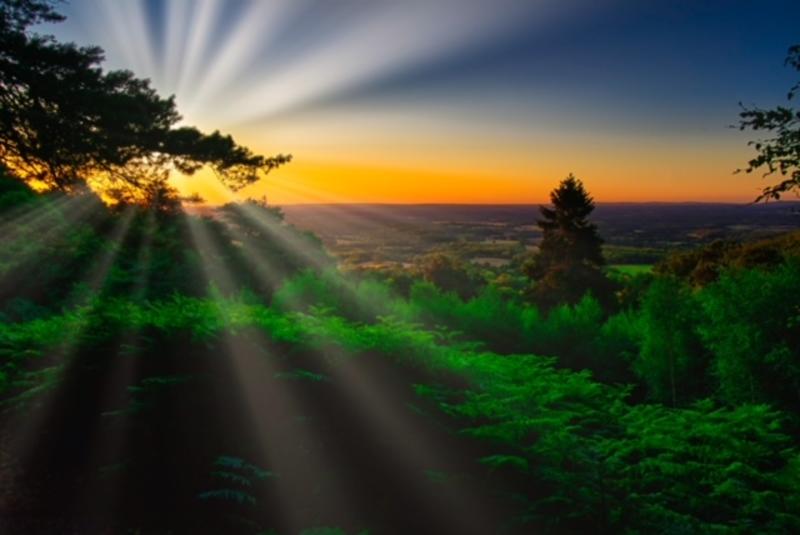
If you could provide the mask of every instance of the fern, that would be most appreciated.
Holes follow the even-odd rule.
[[[253,464],[247,462],[240,458],[229,456],[221,456],[216,459],[214,464],[218,467],[241,471],[259,480],[276,477],[274,473],[263,469]]]
[[[245,506],[245,504],[255,506],[256,504],[256,500],[254,496],[241,490],[224,488],[203,492],[197,495],[200,500],[209,500],[213,499],[234,502]]]
[[[330,381],[330,378],[326,375],[314,373],[303,369],[296,369],[289,372],[279,372],[274,374],[274,378],[281,380],[297,380],[313,382],[325,382]]]
[[[512,455],[502,455],[498,454],[485,457],[481,459],[481,463],[485,464],[495,469],[505,468],[508,467],[523,472],[528,472],[529,468],[529,460],[523,457]]]

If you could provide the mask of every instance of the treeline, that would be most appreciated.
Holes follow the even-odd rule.
[[[108,206],[97,196],[89,192],[76,196],[55,192],[40,195],[0,168],[0,227],[4,229],[3,244],[0,254],[0,313],[4,319],[12,321],[30,319],[85,302],[88,297],[100,295],[127,296],[133,299],[160,299],[176,292],[196,296],[205,295],[210,285],[225,293],[238,292],[243,286],[267,299],[287,277],[311,265],[328,266],[333,263],[316,237],[286,224],[280,211],[255,201],[221,207],[212,218],[182,212],[166,212],[155,207],[139,206]]]
[[[273,304],[281,309],[322,307],[354,321],[371,322],[377,317],[393,317],[432,328],[446,328],[460,339],[481,343],[487,348],[503,354],[533,354],[558,356],[558,365],[576,370],[591,370],[594,376],[608,383],[635,384],[646,399],[679,407],[710,396],[726,403],[769,402],[792,413],[800,409],[800,339],[798,299],[800,292],[800,257],[769,268],[731,269],[722,273],[718,280],[700,289],[693,289],[689,282],[673,276],[656,277],[642,294],[640,305],[610,314],[589,294],[575,305],[558,305],[546,313],[526,302],[509,298],[490,284],[469,300],[421,280],[412,285],[407,299],[397,297],[389,284],[377,280],[347,281],[332,270],[321,275],[309,271],[287,282],[276,294]]]
[[[793,243],[794,235],[726,248],[727,254],[710,256],[717,246],[668,258],[651,274],[615,279],[613,294],[601,303],[589,288],[574,304],[572,291],[558,304],[557,284],[548,286],[547,303],[537,302],[537,292],[515,291],[469,276],[454,278],[442,275],[465,268],[438,257],[402,280],[345,276],[335,269],[317,241],[283,222],[279,211],[259,203],[225,206],[211,218],[133,208],[109,208],[93,196],[40,195],[6,180],[2,224],[7,231],[0,264],[3,275],[0,384],[5,406],[15,410],[60,390],[65,380],[79,390],[104,380],[95,371],[121,339],[147,362],[148,373],[129,386],[133,409],[113,413],[144,426],[157,424],[175,442],[164,419],[177,414],[165,404],[184,399],[188,378],[209,373],[196,362],[212,362],[242,330],[259,332],[251,347],[281,347],[282,372],[259,381],[267,392],[277,376],[315,385],[329,384],[332,367],[378,358],[401,368],[421,370],[411,380],[445,427],[459,430],[465,447],[476,440],[482,452],[472,474],[513,506],[505,531],[536,529],[558,533],[591,530],[595,532],[784,533],[800,529],[800,463],[797,446],[800,402],[800,262],[788,247],[778,247],[780,257],[750,251],[775,250],[775,244]],[[214,439],[196,460],[161,468],[198,477],[198,467],[211,464]],[[124,473],[129,484],[142,485],[138,474],[154,461],[136,447],[130,452],[139,471]],[[716,274],[703,282],[678,266],[693,264]],[[233,386],[214,377],[212,390],[192,393],[199,399]],[[221,495],[238,512],[243,494]],[[187,361],[182,354],[208,354],[211,360]],[[208,514],[204,500],[197,499],[198,518]],[[202,418],[180,416],[202,428]],[[258,491],[242,488],[247,497]]]

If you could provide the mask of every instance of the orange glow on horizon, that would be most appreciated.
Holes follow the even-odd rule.
[[[276,205],[315,203],[448,204],[535,204],[547,202],[551,190],[570,172],[581,179],[597,202],[750,202],[758,195],[764,183],[760,176],[733,173],[753,155],[745,136],[729,130],[722,134],[665,134],[654,130],[640,132],[627,130],[599,133],[561,125],[555,120],[534,125],[528,130],[476,116],[461,116],[430,109],[423,113],[410,107],[388,111],[368,107],[326,113],[306,114],[236,127],[229,131],[239,142],[262,154],[291,153],[295,158],[290,164],[274,171],[262,181],[239,192],[237,198],[265,198]],[[209,172],[193,177],[181,177],[175,182],[182,194],[198,193],[211,205],[230,201],[232,197]]]
[[[297,160],[284,168],[275,171],[260,182],[233,194],[209,172],[203,172],[191,177],[177,177],[172,181],[183,195],[198,193],[208,205],[218,205],[238,199],[266,197],[269,203],[279,205],[329,203],[423,204],[537,204],[547,202],[550,190],[571,171],[582,180],[597,202],[751,202],[758,193],[761,183],[759,176],[733,173],[735,167],[728,158],[689,161],[683,170],[641,162],[583,161],[571,166],[554,162],[544,162],[540,165],[522,165],[517,169],[507,167],[492,173],[489,169],[425,168],[416,169],[409,166]]]

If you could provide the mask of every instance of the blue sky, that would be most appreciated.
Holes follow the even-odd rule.
[[[746,138],[728,126],[736,122],[739,102],[768,106],[782,102],[799,74],[782,65],[789,45],[800,42],[800,1],[696,1],[408,0],[401,2],[354,0],[257,0],[252,2],[211,0],[71,0],[63,9],[68,21],[46,29],[63,39],[102,45],[110,66],[128,68],[152,81],[164,93],[174,93],[187,121],[207,129],[224,128],[260,149],[292,152],[308,165],[290,177],[330,200],[385,200],[392,197],[391,179],[422,177],[418,199],[428,199],[424,185],[434,172],[449,176],[478,169],[469,187],[480,187],[479,176],[491,176],[492,164],[504,180],[486,186],[506,191],[496,201],[525,194],[525,176],[531,176],[530,201],[543,197],[548,183],[571,170],[591,174],[617,200],[624,200],[625,181],[646,172],[648,164],[657,163],[668,187],[644,188],[632,198],[708,200],[727,187],[720,199],[746,199],[761,185],[757,180],[730,179],[730,172],[747,160]],[[325,177],[305,175],[327,163],[340,168],[328,178],[347,172],[374,173],[376,182],[385,181],[372,197],[349,196],[338,184],[327,191]],[[473,162],[477,146],[482,149],[481,160]],[[434,161],[437,149],[445,161]]]

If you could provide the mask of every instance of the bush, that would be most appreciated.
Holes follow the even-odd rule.
[[[650,399],[675,406],[691,401],[706,394],[709,390],[706,383],[708,359],[697,330],[701,317],[701,309],[690,289],[676,279],[664,278],[655,281],[645,296],[641,312],[642,342],[641,351],[634,363],[634,370],[647,385]]]
[[[704,340],[714,355],[713,371],[719,383],[721,398],[730,403],[768,402],[793,412],[800,410],[800,262],[786,263],[771,271],[760,269],[726,271],[716,283],[705,289],[700,295],[705,315],[705,319],[700,330]]]

